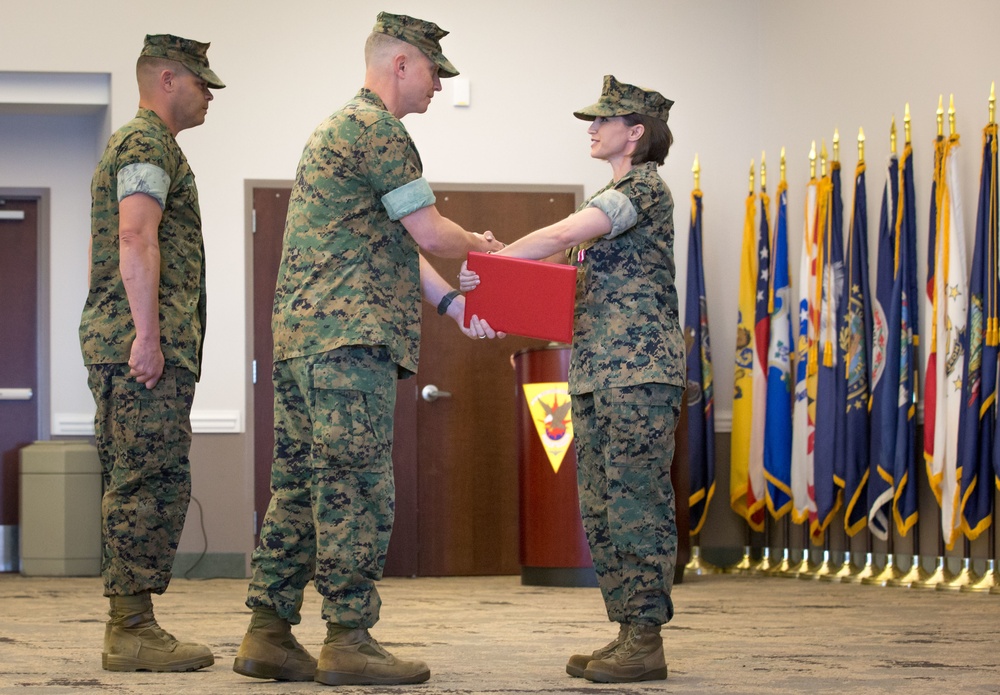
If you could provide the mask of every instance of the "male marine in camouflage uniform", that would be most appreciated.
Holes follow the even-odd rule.
[[[104,639],[103,668],[116,671],[190,671],[214,664],[212,652],[205,645],[179,642],[160,628],[154,617],[150,594],[162,594],[167,588],[191,493],[189,454],[191,439],[190,410],[200,370],[205,321],[205,268],[200,212],[194,176],[175,138],[179,131],[203,124],[214,89],[225,87],[209,66],[206,44],[169,35],[147,35],[137,65],[139,112],[112,136],[92,180],[92,222],[89,281],[90,287],[80,326],[80,339],[90,387],[96,402],[95,431],[104,480],[102,577],[111,606]]]
[[[272,322],[274,338],[275,444],[270,503],[253,560],[247,603],[254,613],[234,664],[234,671],[250,677],[317,681],[328,685],[419,683],[430,677],[424,662],[398,660],[379,645],[368,632],[379,618],[380,600],[375,584],[381,577],[393,520],[394,491],[391,452],[396,378],[416,372],[422,296],[460,323],[465,303],[419,254],[421,250],[449,258],[502,248],[490,235],[471,234],[438,214],[415,146],[400,119],[407,114],[424,112],[443,78],[459,74],[442,53],[439,41],[447,33],[431,22],[381,12],[365,46],[366,74],[364,87],[342,108],[318,126],[304,148],[290,200]],[[318,662],[294,638],[289,627],[299,622],[304,587],[311,578],[323,597],[322,613],[329,630]],[[494,337],[488,325],[474,321],[467,336]]]
[[[508,246],[501,254],[540,260],[573,244],[569,257],[578,267],[573,347],[569,372],[581,511],[609,620],[620,623],[619,637],[591,654],[571,656],[566,671],[571,675],[604,682],[623,682],[666,678],[667,672],[659,626],[671,620],[673,607],[670,596],[677,552],[674,494],[669,474],[674,448],[673,436],[685,382],[684,350],[674,281],[672,196],[656,169],[665,160],[672,138],[666,122],[672,102],[655,92],[624,84],[607,75],[598,102],[573,114],[591,124],[591,156],[611,163],[614,178],[570,217],[534,232]],[[478,282],[463,270],[461,288],[471,290]]]

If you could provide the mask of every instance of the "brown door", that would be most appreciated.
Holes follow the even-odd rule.
[[[459,332],[453,321],[438,316],[433,308],[425,304],[420,364],[417,376],[419,391],[432,386],[451,395],[431,401],[420,399],[417,404],[420,576],[449,575],[518,574],[518,489],[515,394],[516,386],[511,356],[522,348],[546,345],[541,341],[511,336],[499,341],[472,341]],[[449,190],[438,187],[435,191],[440,212],[467,229],[477,231],[491,229],[501,241],[509,242],[574,212],[577,197],[572,192],[490,191]],[[461,260],[428,258],[445,278],[455,284]]]
[[[270,323],[277,275],[280,263],[282,236],[290,192],[290,188],[254,188],[253,193],[254,226],[252,247],[253,259],[253,287],[252,292],[253,312],[253,355],[252,376],[254,432],[254,499],[255,519],[254,532],[258,533],[270,499],[270,473],[274,440],[273,431],[273,386],[271,376],[271,367],[273,363],[273,343]]]
[[[259,532],[270,498],[270,475],[273,452],[273,385],[271,377],[273,358],[271,319],[275,285],[280,263],[284,226],[290,194],[290,186],[253,188],[253,287],[252,291],[253,355],[254,488],[255,534]],[[396,441],[393,454],[396,489],[396,521],[386,565],[386,575],[408,576],[417,574],[416,466],[415,379],[398,381],[395,432]]]
[[[398,383],[394,451],[396,494],[396,519],[386,563],[386,575],[518,574],[517,477],[513,371],[509,357],[519,349],[544,343],[511,336],[502,341],[473,341],[462,335],[452,321],[436,315],[434,308],[425,305],[419,375]],[[270,377],[270,314],[289,189],[253,189],[256,229],[254,237],[254,350],[257,378],[254,388],[255,470],[255,507],[261,520],[268,501],[273,419]],[[440,189],[436,191],[440,212],[471,230],[493,229],[500,239],[508,242],[574,211],[576,194],[518,190],[474,191]],[[460,261],[429,259],[454,284]],[[428,401],[420,393],[427,385],[452,394]]]
[[[18,570],[17,529],[19,518],[19,451],[38,437],[37,387],[37,316],[38,312],[37,287],[37,200],[0,199],[0,303],[0,422],[0,541],[0,571],[14,571]]]

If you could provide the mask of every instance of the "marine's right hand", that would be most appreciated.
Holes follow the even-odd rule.
[[[164,357],[158,341],[143,341],[137,338],[132,344],[128,364],[130,368],[129,375],[135,378],[137,382],[144,384],[147,389],[152,390],[161,378],[164,368]]]

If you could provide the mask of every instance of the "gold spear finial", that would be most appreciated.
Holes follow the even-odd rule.
[[[940,139],[943,137],[943,116],[944,112],[943,107],[943,95],[939,95],[939,101],[936,113],[937,133],[937,138]]]
[[[810,180],[815,179],[816,175],[816,150],[815,141],[812,141],[811,147],[809,155],[810,165]]]
[[[893,115],[891,124],[890,135],[890,149],[891,153],[895,155],[897,152],[897,132],[895,118]]]
[[[950,98],[948,113],[949,129],[949,137],[956,135],[957,133],[955,125],[955,118],[954,95],[951,93]]]
[[[762,151],[761,165],[760,170],[761,191],[762,193],[766,192],[766,172],[765,153],[766,152]]]
[[[857,140],[858,142],[858,157],[859,163],[864,163],[864,146],[865,138],[863,128],[859,126],[859,132]]]
[[[694,177],[694,188],[699,191],[700,188],[700,167],[698,155],[696,152],[692,170]]]
[[[786,180],[786,158],[785,149],[786,148],[782,147],[780,157],[780,182],[785,184]]]
[[[825,144],[825,139],[821,139],[820,164],[820,174],[821,178],[826,176],[827,150]]]
[[[836,127],[833,137],[833,154],[832,161],[839,162],[839,148],[840,140],[839,131]]]
[[[755,163],[752,158],[750,165],[749,172],[749,195],[754,195],[755,169]]]
[[[991,82],[991,89],[989,101],[989,123],[992,124],[995,122],[995,109],[996,105],[995,86],[995,82]]]
[[[911,144],[911,123],[909,103],[905,103],[904,116],[904,132],[905,138],[904,142],[907,146]]]

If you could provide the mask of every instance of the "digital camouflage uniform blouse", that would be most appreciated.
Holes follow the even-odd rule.
[[[113,134],[92,179],[92,211],[90,287],[83,312],[79,333],[85,364],[123,364],[128,362],[135,329],[119,266],[119,196],[145,189],[141,181],[124,181],[128,191],[120,191],[119,172],[131,165],[149,165],[145,170],[170,180],[162,182],[167,191],[165,201],[152,193],[163,209],[158,235],[161,262],[159,291],[160,343],[166,364],[187,369],[200,376],[206,312],[204,248],[199,204],[194,175],[183,153],[165,123],[152,111],[140,108],[136,117]]]
[[[588,200],[583,207],[597,206],[612,218],[612,232],[572,251],[578,270],[573,346],[569,376],[569,393],[581,394],[603,389],[655,383],[685,386],[684,344],[679,324],[673,253],[673,201],[670,191],[658,173],[656,162],[647,162],[634,168],[617,182],[611,182]],[[609,195],[608,191],[616,191],[622,195]],[[632,205],[625,205],[622,194]]]
[[[416,372],[421,318],[418,246],[398,219],[435,201],[422,175],[422,164],[415,145],[400,120],[393,116],[374,92],[363,88],[351,101],[321,124],[306,143],[290,199],[272,320],[275,360],[312,355],[351,345],[386,345],[392,360],[404,370]]]

